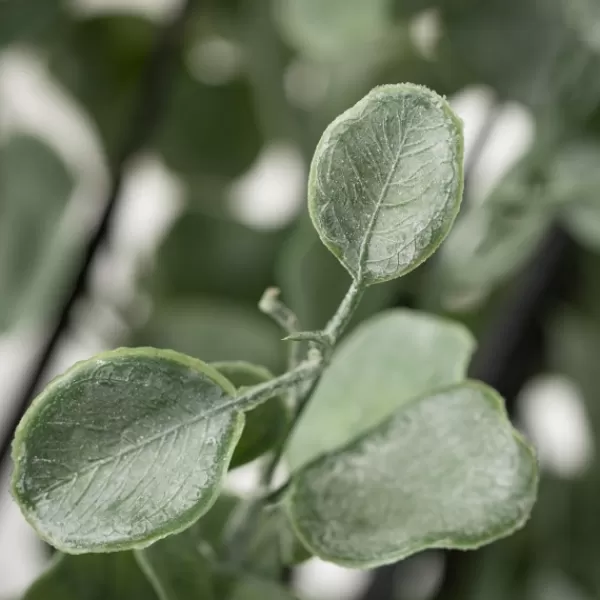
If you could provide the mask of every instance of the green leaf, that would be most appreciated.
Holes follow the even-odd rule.
[[[341,447],[360,436],[389,416],[402,404],[429,391],[464,379],[468,363],[474,348],[474,342],[467,330],[451,321],[408,310],[394,310],[380,314],[361,325],[341,344],[290,437],[285,453],[289,466],[295,470],[319,456]]]
[[[578,242],[595,251],[600,250],[600,201],[598,194],[600,187],[600,178],[597,171],[597,166],[600,160],[600,145],[595,141],[588,139],[584,139],[561,147],[551,166],[549,184],[557,203],[561,204],[561,220]]]
[[[73,177],[64,164],[48,146],[39,139],[24,135],[11,137],[0,149],[0,291],[0,331],[12,327],[20,320],[43,317],[54,308],[56,291],[60,289],[60,280],[75,237],[60,230],[60,223],[74,184]],[[47,277],[50,271],[54,277]]]
[[[269,318],[259,313],[254,306],[218,298],[198,298],[167,302],[156,306],[148,322],[135,334],[134,339],[136,345],[170,348],[211,362],[220,361],[242,360],[263,365],[276,372],[284,366],[286,358],[285,347],[281,342],[281,331]]]
[[[498,286],[506,282],[524,267],[550,227],[555,211],[548,199],[548,192],[517,177],[508,176],[491,194],[482,205],[474,206],[459,218],[440,253],[431,284],[435,294],[440,296],[442,307],[451,310],[466,310],[481,303]]]
[[[151,349],[120,349],[79,363],[49,385],[28,410],[17,430],[13,447],[14,471],[12,481],[13,493],[26,518],[44,539],[62,551],[74,554],[122,550],[144,546],[189,526],[213,505],[244,423],[244,416],[235,410],[234,387],[215,370],[202,362],[174,352]]]
[[[206,600],[214,598],[214,565],[220,548],[223,532],[228,520],[239,501],[231,496],[221,495],[206,515],[189,528],[179,534],[170,536],[136,552],[138,562],[152,583],[161,600],[187,600],[195,598]]]
[[[229,178],[238,176],[248,169],[257,156],[264,142],[258,123],[250,84],[242,77],[222,85],[208,85],[195,79],[185,65],[181,64],[174,74],[174,88],[170,94],[169,105],[157,136],[157,148],[170,168],[186,176],[192,176],[203,173]]]
[[[59,556],[51,568],[38,579],[26,592],[22,600],[156,600],[157,596],[136,562],[132,553],[128,552],[107,554],[96,554],[84,556]]]
[[[397,561],[409,555],[427,548],[473,549],[511,533],[525,523],[535,499],[537,484],[537,469],[533,451],[513,429],[508,421],[501,398],[483,384],[471,382],[453,386],[402,405],[391,418],[345,448],[318,460],[295,475],[286,498],[286,505],[292,523],[306,546],[323,559],[349,566],[367,568]]]
[[[228,297],[238,300],[247,300],[255,305],[265,288],[272,284],[277,252],[285,236],[285,232],[258,232],[230,219],[212,216],[191,210],[184,213],[176,222],[159,249],[154,268],[149,278],[148,287],[155,297],[172,298],[206,295]]]
[[[547,125],[562,121],[579,121],[586,118],[597,105],[600,98],[600,84],[594,76],[600,67],[600,47],[597,42],[597,29],[600,18],[598,3],[593,0],[561,0],[555,1],[519,0],[462,0],[438,3],[442,17],[444,36],[441,52],[452,56],[455,63],[469,70],[472,83],[485,83],[494,87],[502,97],[523,102],[542,115],[551,114]]]
[[[145,65],[150,55],[153,41],[157,33],[157,26],[146,18],[135,15],[102,14],[71,20],[67,31],[54,39],[49,58],[49,68],[53,76],[81,103],[94,122],[102,139],[109,158],[113,161],[117,159],[124,143],[124,125],[130,122],[137,100],[137,93]]]
[[[414,269],[434,252],[448,232],[458,211],[463,189],[463,148],[462,125],[443,98],[425,88],[409,84],[377,87],[362,100],[335,120],[326,130],[317,147],[311,167],[309,181],[309,210],[315,226],[322,240],[357,281],[367,285],[394,279]]]
[[[257,578],[254,574],[231,568],[226,563],[226,549],[222,545],[224,529],[235,508],[239,501],[233,497],[221,496],[210,511],[190,528],[180,534],[168,537],[144,549],[136,551],[136,555],[142,568],[151,581],[161,600],[251,600],[255,597],[260,600],[287,600],[293,597],[276,583]],[[256,557],[249,555],[250,560]]]
[[[57,28],[61,26],[66,19],[64,2],[60,0],[5,0],[0,3],[0,48],[13,43],[34,42],[43,41],[57,34]]]
[[[275,3],[277,20],[283,35],[294,47],[316,61],[338,59],[358,50],[382,42],[385,35],[390,33],[392,24],[390,0],[371,0],[367,2],[360,0],[282,0]]]
[[[283,398],[279,396],[262,404],[246,414],[246,422],[242,436],[235,450],[231,461],[230,468],[234,468],[251,461],[268,451],[281,441],[287,432],[290,415]],[[216,369],[237,388],[256,385],[272,379],[273,375],[263,367],[242,361],[213,363],[212,367]]]

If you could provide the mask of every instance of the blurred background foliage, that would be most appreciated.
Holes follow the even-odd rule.
[[[60,343],[45,374],[105,347],[140,344],[174,348],[210,361],[248,360],[278,372],[284,367],[286,350],[279,331],[255,306],[264,288],[276,284],[306,329],[322,327],[346,291],[350,278],[318,240],[305,209],[306,174],[315,144],[327,123],[377,84],[408,81],[426,85],[447,96],[465,120],[467,139],[465,200],[455,228],[434,258],[409,277],[370,289],[355,321],[388,307],[407,306],[453,317],[471,328],[481,344],[471,371],[503,392],[512,417],[538,445],[544,475],[538,504],[528,527],[510,539],[471,554],[425,554],[348,586],[347,597],[389,600],[587,600],[600,597],[600,465],[593,450],[600,431],[600,83],[600,4],[595,0],[192,0],[186,4],[182,28],[161,46],[162,36],[182,8],[178,0],[0,0],[0,355],[4,361],[0,420],[9,422],[16,405],[12,393],[29,374],[28,368],[14,369],[14,354],[24,353],[23,365],[35,359],[37,350],[18,344],[32,334],[37,342],[52,331],[80,272],[84,274],[69,320],[59,325]],[[99,216],[112,197],[117,211],[88,261],[84,252]],[[341,598],[343,586],[331,591],[323,580],[299,592],[306,598]],[[8,573],[11,554],[0,530],[0,573]],[[144,88],[144,79],[158,63],[164,66],[156,86]],[[139,121],[137,137],[127,132]]]

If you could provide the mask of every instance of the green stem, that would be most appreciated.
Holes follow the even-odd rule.
[[[310,360],[303,362],[294,369],[264,383],[245,389],[242,393],[235,397],[235,407],[239,410],[248,411],[255,408],[270,398],[280,393],[288,390],[289,388],[311,380],[318,376],[323,368],[323,360],[319,358]]]
[[[331,346],[335,346],[341,335],[348,325],[355,311],[359,304],[365,289],[362,283],[354,279],[346,295],[342,301],[338,309],[325,328],[324,332],[330,339]]]

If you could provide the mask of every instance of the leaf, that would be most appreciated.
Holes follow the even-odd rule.
[[[478,306],[494,289],[507,282],[523,268],[543,239],[557,213],[558,201],[553,197],[552,188],[546,177],[547,159],[543,159],[543,170],[536,165],[539,161],[532,152],[502,179],[481,204],[472,205],[460,216],[440,251],[437,263],[434,267],[431,287],[434,294],[440,297],[441,304],[446,310],[461,311]]]
[[[600,18],[596,0],[555,1],[519,0],[462,0],[458,2],[439,3],[445,34],[441,53],[451,55],[456,63],[469,70],[471,82],[489,84],[496,89],[501,97],[524,102],[539,114],[551,114],[546,126],[565,121],[576,122],[587,118],[600,99],[600,83],[593,77],[600,67],[600,51],[596,31]]]
[[[180,64],[174,73],[174,88],[170,95],[169,105],[157,135],[156,146],[170,168],[187,177],[202,173],[228,178],[237,177],[247,170],[258,155],[264,141],[259,126],[253,102],[252,89],[245,78],[237,78],[223,85],[207,85],[193,77],[186,65]]]
[[[36,42],[44,41],[57,33],[57,29],[66,21],[64,2],[60,0],[4,0],[0,5],[0,49],[13,43]]]
[[[107,554],[96,554],[84,556],[61,555],[55,560],[51,568],[38,579],[26,592],[23,600],[157,600],[157,598],[150,584],[139,568],[131,552],[126,552]]]
[[[238,502],[233,496],[221,495],[207,514],[188,529],[176,535],[170,536],[136,552],[137,559],[142,569],[147,575],[161,600],[187,600],[195,598],[206,600],[214,598],[214,565],[220,546],[224,528]]]
[[[150,349],[120,349],[79,363],[53,382],[36,399],[18,427],[13,446],[14,471],[12,481],[13,494],[28,521],[44,539],[62,551],[74,554],[122,550],[144,546],[189,526],[213,505],[242,429],[245,417],[234,409],[235,388],[216,371],[202,362],[171,351]]]
[[[286,498],[286,505],[291,521],[304,544],[322,559],[353,567],[367,568],[397,561],[426,548],[472,549],[509,534],[524,524],[535,500],[537,484],[537,469],[533,451],[512,428],[507,418],[501,398],[483,384],[470,382],[453,386],[409,402],[399,408],[392,417],[343,449],[319,459],[295,475]]]
[[[156,306],[148,321],[134,337],[135,344],[168,348],[210,361],[221,361],[242,360],[263,365],[276,372],[284,366],[286,358],[279,328],[267,317],[259,313],[256,308],[242,303],[215,298],[205,298],[201,297],[162,303]]]
[[[176,222],[159,249],[154,269],[149,278],[148,287],[155,297],[172,298],[206,295],[228,297],[238,300],[247,300],[255,304],[265,288],[272,284],[277,252],[287,232],[258,232],[230,219],[203,214],[197,211],[187,211]]]
[[[574,143],[562,145],[549,170],[551,179],[549,184],[557,203],[561,204],[561,219],[564,225],[577,240],[581,244],[595,251],[600,250],[600,201],[597,194],[600,189],[600,178],[597,172],[597,166],[600,159],[600,147],[597,142],[589,139],[583,139]]]
[[[360,0],[283,0],[275,4],[277,20],[283,36],[297,49],[315,61],[326,61],[347,56],[349,52],[356,52],[360,49],[381,43],[392,27],[390,0],[371,0],[367,2]]]
[[[234,468],[251,461],[263,454],[278,444],[286,434],[290,417],[289,412],[282,397],[276,397],[262,404],[246,414],[246,422],[242,436],[236,447],[231,461],[230,468]],[[256,385],[272,379],[273,375],[263,367],[242,361],[212,363],[212,367],[218,371],[237,388]]]
[[[327,128],[316,149],[309,176],[309,210],[315,226],[323,242],[338,258],[356,281],[368,285],[394,279],[414,269],[434,252],[448,232],[458,211],[463,189],[463,148],[462,125],[443,98],[425,88],[408,84],[380,86],[339,117]]]
[[[258,578],[253,574],[234,569],[226,564],[226,549],[222,547],[223,531],[234,509],[239,501],[233,497],[221,496],[210,511],[190,528],[180,534],[166,538],[144,549],[136,551],[136,555],[142,568],[152,582],[161,600],[251,600],[255,597],[259,600],[288,600],[293,597],[276,583]]]
[[[291,469],[296,470],[321,455],[342,447],[381,422],[404,403],[429,391],[464,379],[467,366],[474,348],[474,341],[466,329],[450,321],[414,311],[397,309],[380,314],[361,325],[341,344],[304,412],[295,427],[287,444],[285,455]]]
[[[74,186],[73,177],[64,164],[48,146],[38,138],[22,135],[11,138],[0,150],[0,290],[0,331],[12,327],[20,320],[43,317],[54,308],[54,298],[68,256],[73,237],[59,230],[60,222]],[[51,279],[46,276],[49,270],[55,276]]]
[[[84,107],[97,127],[110,160],[116,161],[124,143],[124,125],[130,122],[138,97],[138,91],[144,68],[150,56],[154,37],[158,35],[156,25],[147,18],[136,15],[103,14],[71,20],[65,33],[55,38],[49,56],[49,68],[52,74]]]

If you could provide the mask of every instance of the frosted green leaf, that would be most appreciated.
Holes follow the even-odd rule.
[[[322,240],[356,280],[367,285],[394,279],[414,269],[434,252],[447,234],[458,211],[463,191],[463,145],[462,124],[444,99],[426,88],[410,84],[380,86],[340,116],[326,129],[315,151],[309,178],[309,210],[314,224]]]
[[[13,446],[14,471],[12,482],[13,493],[26,518],[43,538],[59,549],[72,554],[121,550],[143,546],[189,526],[213,504],[244,424],[244,415],[235,411],[234,387],[215,370],[202,362],[174,352],[149,349],[122,349],[103,354],[78,364],[54,381],[37,397],[18,427]]]
[[[268,451],[278,443],[287,432],[290,415],[283,399],[280,395],[279,397],[271,399],[246,414],[246,422],[242,436],[234,452],[231,462],[231,469],[253,460]],[[257,385],[273,378],[273,376],[266,368],[242,361],[212,363],[212,365],[237,388]]]
[[[382,313],[360,325],[340,346],[292,434],[286,448],[286,458],[291,469],[298,469],[318,456],[344,446],[364,433],[390,415],[401,405],[412,398],[423,395],[431,390],[463,380],[474,346],[472,336],[465,328],[445,319],[410,310],[400,309]]]
[[[405,404],[388,420],[343,449],[319,459],[295,475],[285,501],[290,519],[304,544],[322,559],[349,566],[366,568],[393,562],[427,548],[473,549],[511,533],[525,523],[535,499],[537,486],[537,467],[533,451],[512,428],[504,410],[502,399],[483,384],[468,382],[433,393]]]
[[[63,555],[56,558],[53,564],[25,593],[23,600],[157,600],[157,596],[136,562],[131,552],[122,552],[109,554],[98,554],[83,556],[75,556]]]

